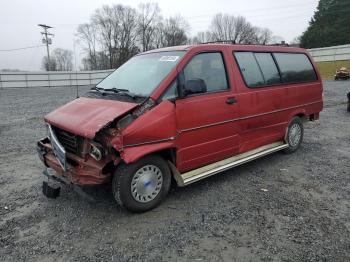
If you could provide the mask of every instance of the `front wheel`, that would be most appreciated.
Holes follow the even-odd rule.
[[[290,146],[283,151],[288,154],[296,152],[299,148],[303,140],[304,130],[301,118],[299,117],[294,117],[290,123],[288,127],[285,140],[286,140],[286,143]]]
[[[168,166],[164,159],[156,155],[152,155],[143,158],[136,162],[131,164],[121,164],[116,170],[113,177],[112,186],[112,191],[115,199],[119,205],[123,206],[129,210],[135,212],[143,212],[154,208],[160,204],[160,202],[164,199],[168,192],[171,184],[171,174]]]

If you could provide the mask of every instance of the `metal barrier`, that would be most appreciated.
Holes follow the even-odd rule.
[[[346,45],[344,45],[328,47],[311,49],[308,50],[311,55],[316,62],[338,61],[350,60],[350,44]]]
[[[34,72],[0,72],[0,88],[20,88],[43,87],[49,87],[72,86],[82,86],[95,85],[111,73],[114,70],[101,70],[99,71],[66,71]]]

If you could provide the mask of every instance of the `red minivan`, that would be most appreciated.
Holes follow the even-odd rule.
[[[45,116],[48,136],[38,142],[38,154],[47,167],[43,173],[50,178],[77,186],[87,186],[111,183],[112,191],[117,203],[132,211],[141,212],[156,207],[168,193],[172,180],[179,186],[184,186],[263,156],[282,150],[287,153],[296,152],[303,139],[303,123],[318,119],[323,106],[323,90],[321,78],[311,57],[304,49],[275,46],[215,44],[203,44],[188,46],[179,46],[149,51],[135,56],[108,76],[83,96],[61,107]]]

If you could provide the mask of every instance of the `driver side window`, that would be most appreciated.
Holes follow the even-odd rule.
[[[224,90],[228,90],[228,84],[226,74],[225,67],[221,53],[217,52],[213,52],[211,53],[202,53],[197,55],[188,63],[183,71],[185,80],[186,81],[197,79],[202,79],[206,86],[207,92],[212,92]]]

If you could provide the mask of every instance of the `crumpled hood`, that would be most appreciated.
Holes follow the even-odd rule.
[[[61,107],[53,111],[45,116],[45,121],[52,125],[77,135],[89,138],[93,138],[97,132],[109,123],[118,117],[126,113],[136,107],[139,104],[111,100],[97,99],[81,97],[72,101]]]

